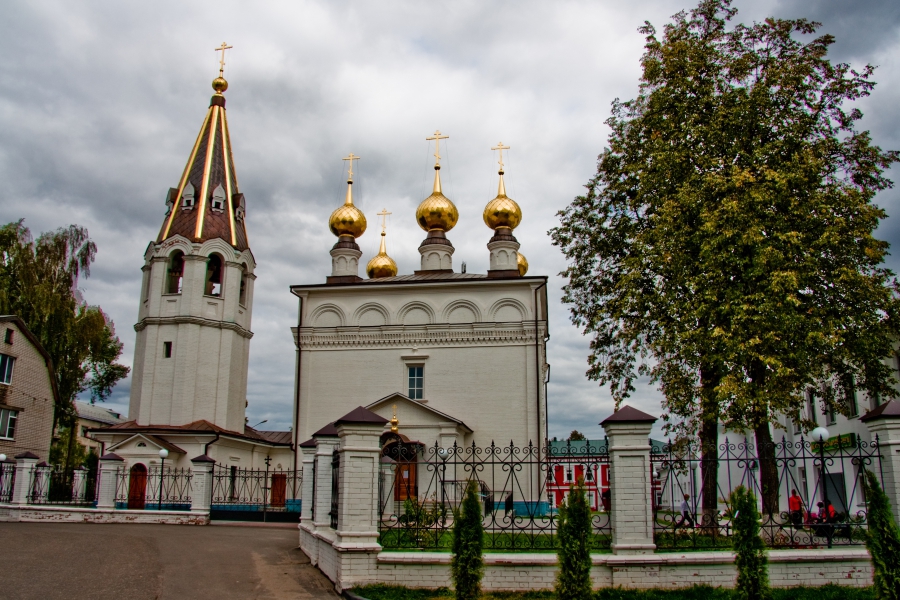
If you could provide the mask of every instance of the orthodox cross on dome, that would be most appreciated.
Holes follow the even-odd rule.
[[[234,48],[232,46],[228,46],[224,41],[219,48],[213,49],[217,52],[221,52],[221,56],[219,61],[220,63],[220,72],[219,76],[223,77],[224,68],[225,64],[225,50]]]
[[[449,136],[445,135],[442,135],[440,131],[437,129],[432,137],[427,137],[426,140],[429,141],[435,140],[436,144],[436,149],[434,155],[436,159],[435,167],[439,166],[441,157],[439,153],[439,144],[441,139],[449,139]]]
[[[392,212],[388,212],[385,207],[381,212],[377,213],[376,212],[377,216],[381,216],[382,218],[382,235],[384,235],[386,231],[386,218],[387,216],[392,214]]]
[[[508,146],[504,146],[502,142],[498,142],[497,146],[490,148],[493,150],[499,150],[499,159],[500,171],[502,174],[504,165],[503,158],[502,154],[503,150],[507,150],[511,148]]]
[[[353,161],[361,158],[355,155],[351,152],[348,157],[343,158],[341,159],[345,161],[349,161],[348,181],[352,181],[353,172],[352,167],[353,169]]]

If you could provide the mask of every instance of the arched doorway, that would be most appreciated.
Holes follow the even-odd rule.
[[[418,465],[418,455],[421,443],[410,440],[402,434],[392,432],[388,432],[382,435],[382,455],[391,459],[393,463],[393,484],[395,501],[404,501],[410,498],[415,499],[418,495],[417,477]]]
[[[147,476],[147,469],[145,465],[138,463],[131,467],[129,475],[128,502],[127,509],[142,510],[145,508]]]

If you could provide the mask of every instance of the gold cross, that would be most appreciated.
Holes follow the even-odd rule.
[[[387,216],[392,214],[393,213],[387,211],[385,207],[381,212],[377,213],[376,212],[377,216],[381,216],[382,218],[382,233],[384,234],[386,230],[386,218]]]
[[[225,62],[225,50],[234,48],[232,46],[228,46],[224,41],[219,48],[213,49],[217,52],[221,51],[220,66],[220,77],[224,76],[223,75]]]
[[[436,150],[434,154],[436,158],[436,166],[438,165],[441,157],[439,153],[439,144],[441,139],[449,139],[449,136],[445,135],[442,135],[440,131],[436,130],[433,136],[425,138],[428,141],[436,140]]]
[[[348,157],[341,159],[345,161],[350,161],[349,165],[348,180],[352,180],[353,173],[352,169],[354,160],[358,160],[361,158],[355,155],[351,152]]]
[[[497,146],[490,148],[493,150],[499,150],[499,160],[500,170],[502,171],[504,166],[502,154],[503,150],[507,150],[511,148],[508,146],[504,146],[502,142],[498,142]]]

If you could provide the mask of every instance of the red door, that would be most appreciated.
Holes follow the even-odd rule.
[[[270,505],[273,507],[284,507],[286,503],[286,494],[287,474],[283,473],[277,473],[272,475],[270,501]]]
[[[143,510],[145,507],[146,491],[147,475],[147,468],[142,464],[138,463],[133,466],[130,471],[129,480],[128,502],[127,509]]]
[[[399,461],[396,463],[395,500],[403,501],[409,498],[417,498],[416,477],[417,463],[414,459],[413,461]]]

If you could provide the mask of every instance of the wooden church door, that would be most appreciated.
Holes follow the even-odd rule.
[[[270,505],[274,507],[285,507],[286,502],[287,474],[283,473],[277,473],[272,475],[271,488]]]
[[[145,508],[147,475],[147,468],[142,464],[139,463],[132,466],[129,476],[128,500],[127,509],[142,510]]]
[[[396,468],[396,485],[395,500],[403,501],[409,498],[417,498],[417,492],[416,476],[417,468],[417,462],[414,457],[411,461],[398,461]]]

